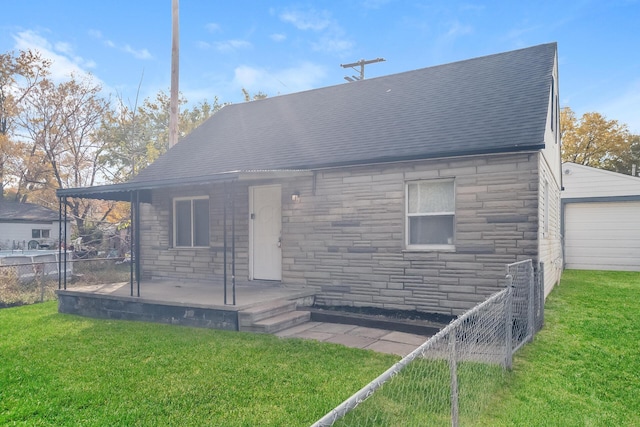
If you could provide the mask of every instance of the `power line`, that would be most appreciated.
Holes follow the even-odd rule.
[[[344,79],[350,82],[364,79],[364,69],[365,65],[367,65],[380,62],[384,62],[386,60],[383,58],[375,58],[377,59],[367,60],[361,59],[361,60],[353,63],[345,64],[339,64],[343,68],[351,68],[358,72],[358,70],[354,67],[358,66],[360,67],[359,76],[351,75],[353,76],[345,76]]]

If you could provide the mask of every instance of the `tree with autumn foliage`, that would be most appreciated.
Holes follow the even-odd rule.
[[[23,107],[26,96],[49,74],[50,61],[42,58],[38,52],[27,50],[18,53],[8,52],[0,55],[0,198],[4,197],[6,188],[9,183],[21,169],[22,165],[20,161],[24,154],[23,147],[15,134],[15,123]]]
[[[155,160],[168,149],[170,97],[161,90],[155,98],[145,99],[141,105],[128,106],[121,99],[114,103],[102,94],[100,85],[90,76],[70,76],[67,81],[56,83],[48,78],[49,60],[42,59],[38,52],[25,51],[17,54],[11,52],[0,55],[0,198],[9,193],[17,201],[24,202],[28,201],[51,207],[57,206],[56,190],[60,188],[84,187],[102,184],[125,182]],[[87,199],[68,198],[66,202],[79,234],[94,235],[94,231],[106,222],[125,228],[129,221],[129,204]],[[183,137],[224,106],[215,96],[212,103],[201,102],[180,112],[179,136]],[[252,99],[265,98],[266,94],[258,93]],[[180,102],[183,106],[187,101],[181,96]]]
[[[168,149],[170,105],[170,97],[164,92],[160,90],[154,99],[146,98],[140,106],[129,106],[120,99],[117,107],[106,113],[102,123],[101,134],[103,139],[107,144],[105,157],[110,175],[111,182],[122,182],[128,180],[154,161]],[[181,109],[179,123],[179,138],[183,137],[225,105],[220,103],[215,96],[212,103],[205,101],[198,103],[191,108]],[[183,105],[188,102],[181,95],[179,104]]]
[[[19,129],[22,133],[21,140],[27,155],[22,159],[23,167],[18,179],[16,192],[30,198],[35,196],[42,201],[49,200],[55,207],[56,201],[55,190],[62,188],[82,187],[105,183],[106,177],[104,171],[106,166],[102,154],[105,149],[105,143],[101,140],[98,132],[102,119],[110,107],[109,101],[100,95],[101,87],[88,75],[80,79],[71,76],[70,80],[57,84],[45,79],[35,86],[25,98],[25,105],[19,117]],[[78,228],[83,229],[85,221],[106,216],[96,201],[88,199],[68,199],[67,204]]]
[[[621,124],[616,120],[609,120],[599,113],[591,112],[583,114],[581,118],[577,118],[575,114],[568,106],[561,110],[560,116],[562,139],[562,162],[570,162],[602,169],[616,170],[618,164],[623,170],[632,152],[633,137],[625,124]]]
[[[635,169],[636,175],[640,172],[640,135],[632,135],[629,149],[623,156],[607,161],[605,169],[611,170],[620,173],[631,175]]]

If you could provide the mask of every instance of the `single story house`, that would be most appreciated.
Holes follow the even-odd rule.
[[[61,224],[65,224],[66,230],[66,235],[70,235],[70,220],[61,219],[58,212],[33,203],[20,203],[12,201],[0,200],[0,250],[33,249],[41,249],[58,247]]]
[[[571,269],[613,270],[628,271],[640,271],[640,178],[573,163],[563,163],[562,221],[562,233],[564,237],[564,253],[565,267]]]
[[[269,281],[313,290],[318,305],[362,307],[458,315],[505,286],[505,264],[531,258],[543,273],[547,294],[561,275],[560,206],[561,172],[558,97],[557,44],[551,43],[407,72],[243,103],[225,106],[129,182],[106,186],[58,190],[59,198],[78,197],[131,201],[134,214],[134,261],[139,278],[150,288],[156,278],[201,281],[224,275],[260,283]]]

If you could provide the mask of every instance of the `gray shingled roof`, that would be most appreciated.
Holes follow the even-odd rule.
[[[171,178],[179,180],[241,170],[307,169],[320,167],[473,154],[537,149],[542,148],[556,48],[555,42],[519,50],[350,83],[227,106],[206,121],[132,180],[136,183],[151,182]]]
[[[4,200],[0,200],[0,221],[7,222],[45,222],[56,221],[60,218],[58,212],[33,203],[20,203]]]

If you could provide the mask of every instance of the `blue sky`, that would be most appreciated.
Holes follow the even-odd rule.
[[[454,1],[354,0],[305,2],[287,1],[248,1],[180,0],[180,90],[189,101],[197,102],[217,96],[221,102],[241,102],[243,86],[251,93],[266,92],[269,96],[346,83],[343,77],[357,72],[341,68],[340,64],[381,57],[387,61],[365,67],[366,78],[370,78],[556,41],[559,47],[561,104],[570,107],[578,114],[594,110],[627,124],[634,133],[640,132],[640,0],[574,1]],[[140,98],[152,97],[160,90],[168,91],[170,83],[171,39],[171,0],[56,0],[3,0],[0,21],[0,52],[32,48],[53,60],[53,77],[58,81],[72,73],[90,72],[103,86],[105,93],[119,94],[132,106],[140,83]]]

